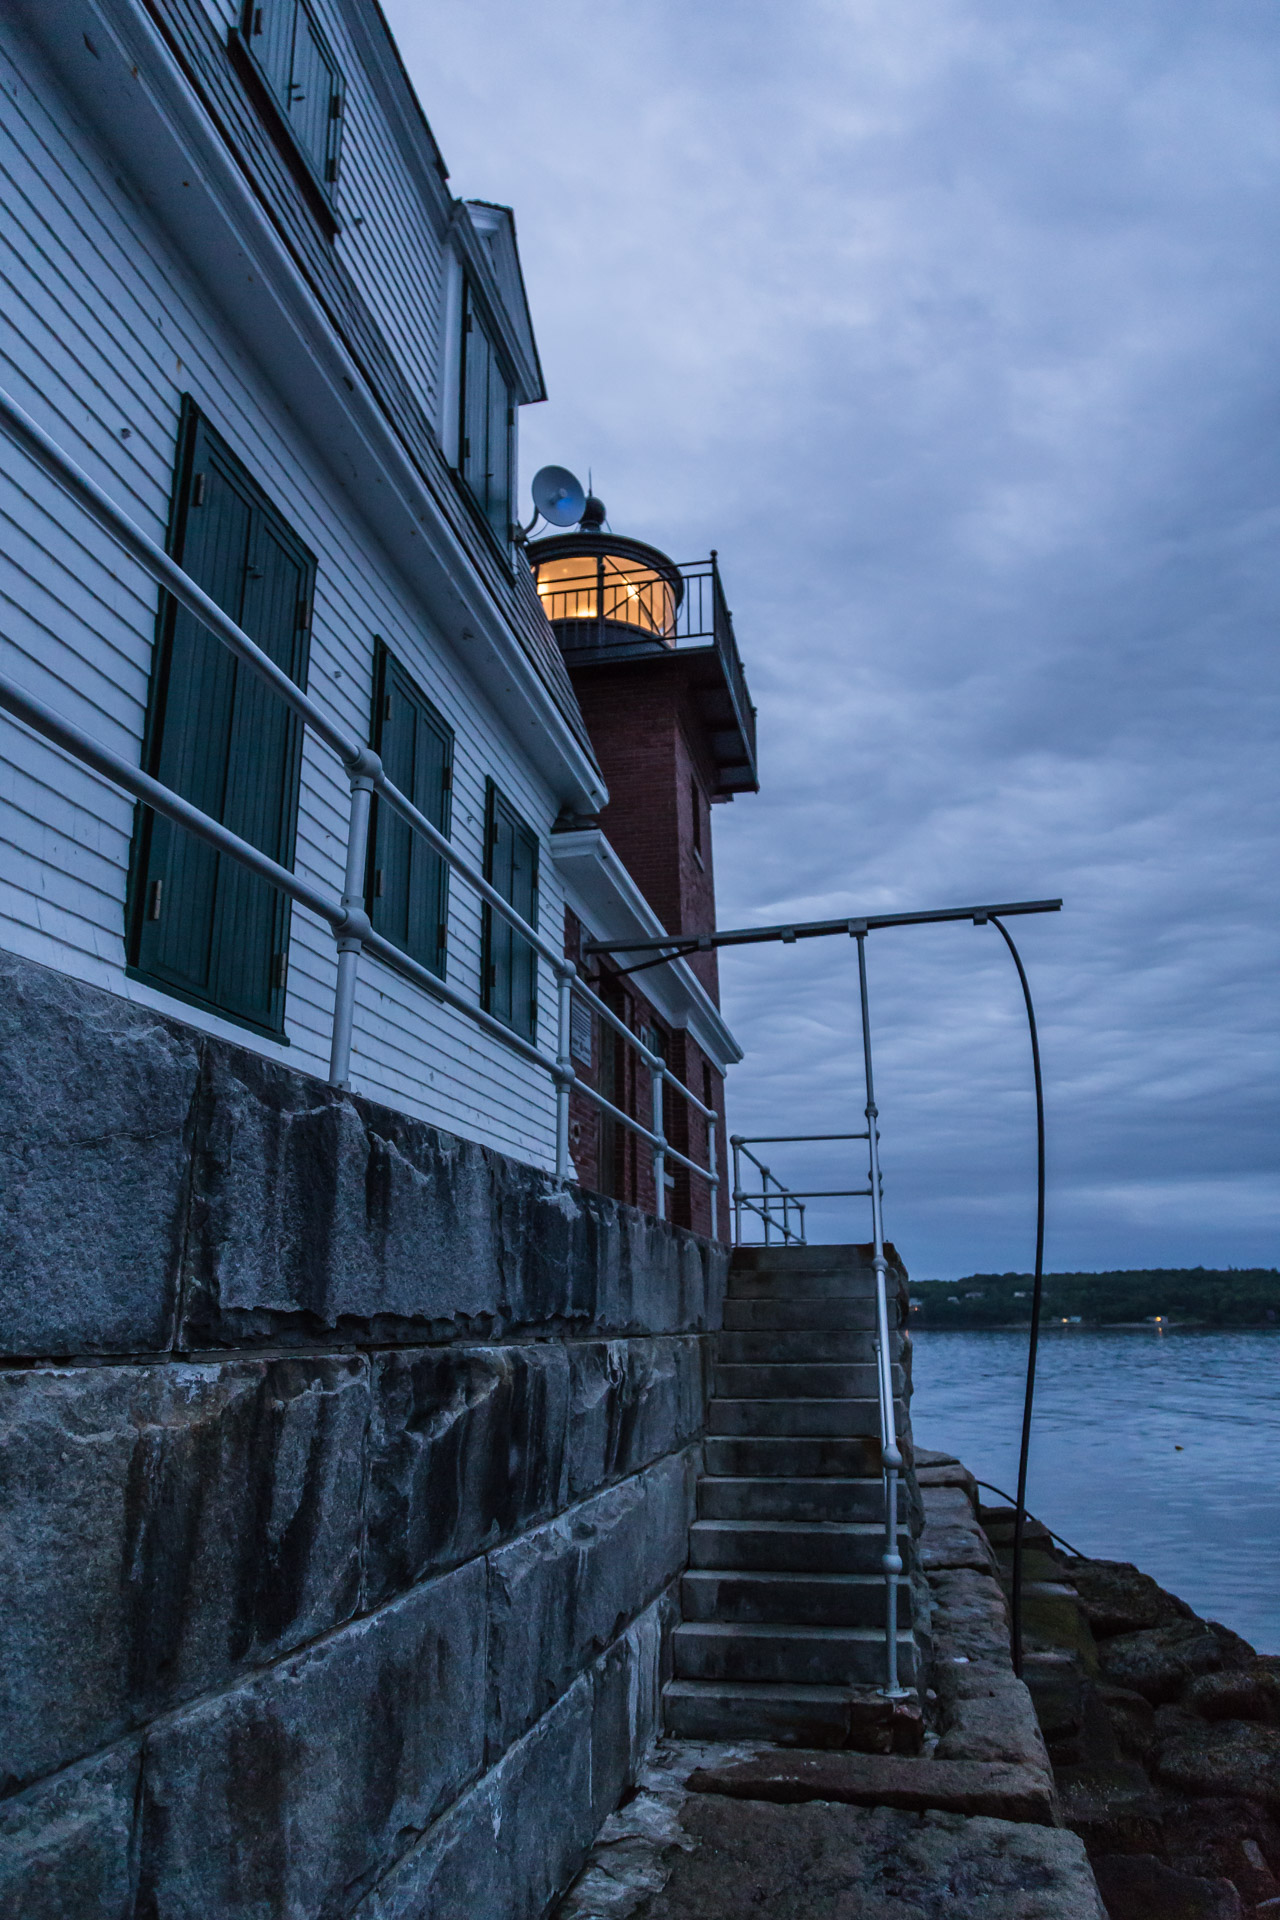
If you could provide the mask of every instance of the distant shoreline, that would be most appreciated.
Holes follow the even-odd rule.
[[[1066,1332],[1076,1327],[1157,1331],[1280,1328],[1280,1269],[1174,1270],[1135,1270],[1098,1273],[1053,1273],[1044,1275],[1041,1328]],[[908,1285],[910,1327],[925,1330],[1016,1330],[1030,1326],[1033,1276],[1021,1273],[975,1274],[953,1282],[927,1280]]]

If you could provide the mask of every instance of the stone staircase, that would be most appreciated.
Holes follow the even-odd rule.
[[[858,1705],[871,1706],[884,1678],[883,1498],[875,1360],[875,1277],[866,1249],[850,1245],[737,1249],[732,1257],[722,1332],[718,1334],[705,1457],[682,1592],[682,1621],[674,1633],[674,1675],[664,1690],[666,1731],[685,1740],[757,1739],[814,1748],[858,1744]],[[919,1507],[912,1478],[905,1475],[899,1503],[904,1576],[899,1589],[899,1667],[902,1685],[912,1686],[920,1663],[910,1601],[915,1557],[909,1516]],[[895,1333],[894,1380],[897,1431],[911,1452],[900,1336]],[[895,1274],[890,1272],[890,1323],[898,1320]]]

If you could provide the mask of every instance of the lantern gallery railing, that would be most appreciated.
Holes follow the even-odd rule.
[[[578,978],[576,966],[549,943],[391,782],[374,750],[348,733],[291,680],[189,575],[112,501],[7,394],[0,390],[0,427],[140,567],[267,685],[341,762],[349,782],[350,800],[343,891],[339,897],[296,875],[175,792],[69,722],[6,677],[0,676],[0,708],[106,779],[259,876],[329,926],[338,955],[330,1050],[330,1084],[348,1087],[358,970],[363,955],[376,958],[460,1013],[515,1054],[546,1073],[555,1088],[555,1172],[569,1178],[569,1097],[574,1086],[603,1113],[647,1142],[653,1153],[656,1212],[663,1217],[669,1160],[717,1189],[716,1110],[699,1099],[611,1008]],[[551,967],[557,984],[557,1047],[554,1056],[522,1036],[374,931],[366,912],[364,892],[372,796],[376,793]],[[570,1053],[572,999],[575,994],[634,1050],[651,1073],[652,1126],[618,1108],[575,1072]],[[664,1136],[663,1086],[668,1086],[707,1122],[707,1166],[678,1151]]]

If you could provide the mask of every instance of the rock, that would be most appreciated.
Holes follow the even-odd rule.
[[[1166,1818],[1169,1862],[1183,1872],[1232,1879],[1248,1903],[1280,1895],[1276,1869],[1280,1867],[1280,1820],[1257,1800],[1210,1795],[1169,1802]]]
[[[574,1680],[679,1573],[687,1556],[688,1527],[693,1513],[694,1455],[670,1456],[637,1477],[605,1491],[489,1555],[489,1697],[487,1755],[491,1764],[534,1723]]]
[[[1209,1720],[1227,1719],[1248,1720],[1269,1725],[1280,1725],[1280,1659],[1257,1659],[1247,1667],[1204,1675],[1192,1681],[1181,1699],[1185,1707]]]
[[[1010,1673],[1003,1679],[993,1675],[962,1694],[951,1693],[946,1706],[943,1732],[934,1753],[939,1760],[959,1759],[1006,1763],[1039,1771],[1051,1778],[1050,1762],[1031,1700],[1024,1684]]]
[[[1131,1689],[1101,1683],[1096,1691],[1107,1712],[1122,1751],[1144,1760],[1154,1746],[1153,1709],[1144,1696]]]
[[[1069,1563],[1068,1574],[1079,1596],[1081,1607],[1095,1635],[1099,1638],[1166,1626],[1182,1620],[1193,1621],[1197,1618],[1187,1604],[1158,1586],[1156,1581],[1128,1563],[1094,1560],[1075,1560]]]
[[[484,1747],[484,1563],[479,1560],[416,1589],[380,1611],[335,1632],[247,1683],[187,1708],[151,1727],[144,1752],[137,1910],[183,1920],[206,1920],[210,1914],[317,1915],[347,1911],[481,1771]]]
[[[1083,1838],[1092,1858],[1096,1854],[1123,1853],[1155,1853],[1163,1851],[1164,1802],[1141,1768],[1134,1764],[1121,1762],[1107,1767],[1087,1766],[1060,1769],[1057,1774],[1063,1823]]]
[[[194,1104],[203,1042],[193,1030],[129,1001],[5,952],[0,967],[0,1350],[11,1355],[138,1354],[165,1350],[173,1340]]]
[[[1119,1634],[1105,1640],[1100,1650],[1101,1671],[1109,1681],[1141,1693],[1154,1704],[1175,1700],[1188,1680],[1205,1673],[1246,1665],[1253,1657],[1251,1648],[1226,1628],[1192,1617],[1148,1630]]]
[[[848,1805],[892,1807],[910,1811],[935,1809],[968,1815],[986,1815],[1003,1820],[1056,1825],[1056,1806],[1052,1787],[1042,1771],[1007,1764],[839,1753],[797,1754],[771,1755],[698,1768],[688,1777],[688,1790],[787,1805],[816,1800]]]
[[[566,1440],[569,1416],[570,1366],[562,1344],[547,1342],[523,1346],[453,1347],[383,1351],[372,1358],[365,1606],[371,1605],[433,1573],[460,1562],[545,1519],[566,1504]]]
[[[995,1578],[971,1569],[943,1569],[928,1576],[935,1603],[935,1651],[940,1670],[945,1673],[957,1664],[977,1662],[1010,1670],[1008,1615],[1004,1596]]]
[[[776,1920],[889,1920],[894,1916],[921,1916],[923,1920],[1104,1920],[1097,1890],[1080,1840],[1059,1829],[930,1811],[922,1814],[820,1803],[783,1806],[704,1795],[692,1796],[681,1813],[681,1826],[696,1844],[692,1852],[675,1852],[667,1885],[649,1896],[643,1920],[737,1920],[756,1912]]]
[[[1175,1871],[1150,1854],[1095,1856],[1091,1863],[1111,1920],[1241,1920],[1242,1909],[1238,1892],[1229,1881],[1189,1876]]]
[[[138,1743],[131,1740],[0,1802],[0,1914],[7,1920],[121,1920],[132,1911],[131,1850],[139,1768]]]
[[[1259,1800],[1273,1808],[1280,1808],[1280,1728],[1227,1720],[1200,1726],[1161,1742],[1155,1760],[1157,1777],[1171,1789],[1191,1794],[1219,1795],[1228,1794]]]
[[[361,1357],[307,1357],[109,1367],[37,1368],[0,1374],[0,1617],[7,1654],[0,1671],[4,1772],[11,1786],[65,1764],[187,1697],[222,1684],[349,1618],[358,1603],[368,1377]]]
[[[546,1716],[473,1788],[420,1838],[362,1899],[339,1910],[354,1920],[541,1920],[556,1893],[571,1879],[597,1830],[591,1791],[592,1676],[583,1675]]]

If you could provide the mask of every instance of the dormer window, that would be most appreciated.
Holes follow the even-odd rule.
[[[470,281],[464,279],[460,384],[459,471],[504,549],[511,539],[513,446],[515,414],[514,392],[474,297]]]
[[[343,107],[343,80],[338,64],[306,0],[246,0],[241,31],[256,68],[311,177],[330,201],[337,178]]]

